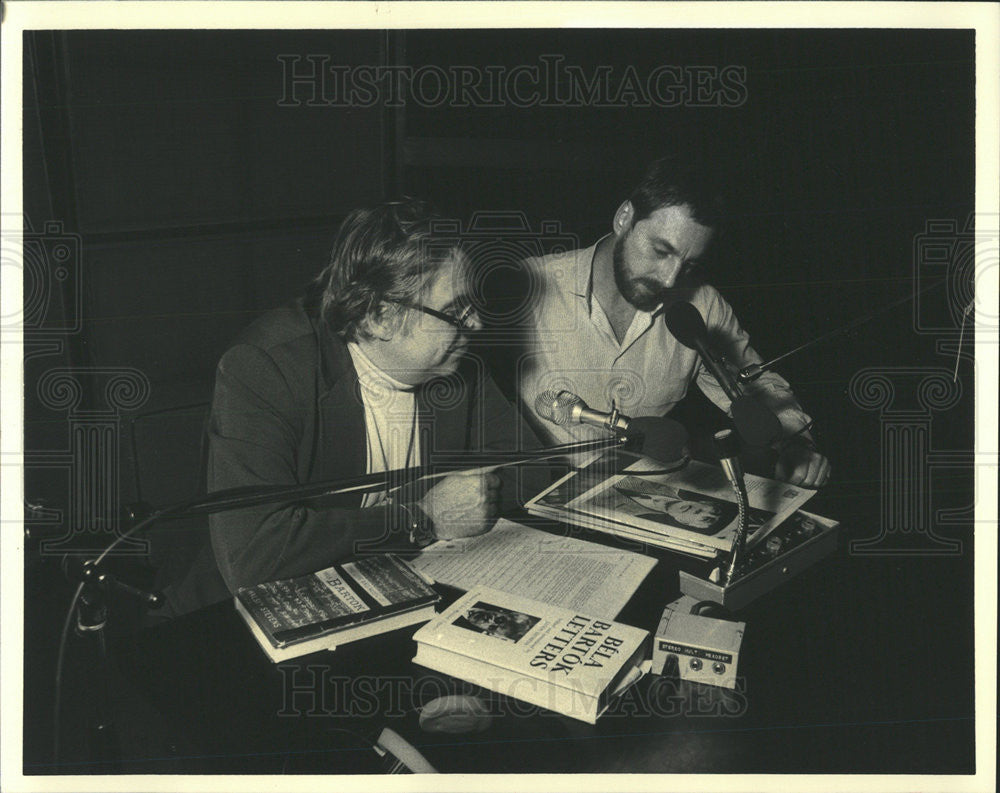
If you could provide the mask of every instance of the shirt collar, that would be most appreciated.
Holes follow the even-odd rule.
[[[577,252],[575,280],[570,293],[587,301],[589,306],[592,293],[592,269],[597,246],[610,235],[606,235],[589,247]]]

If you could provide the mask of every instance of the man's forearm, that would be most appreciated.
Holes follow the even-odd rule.
[[[212,545],[220,571],[230,591],[235,592],[237,588],[267,581],[307,574],[326,567],[357,552],[360,544],[373,545],[396,536],[400,545],[408,544],[408,536],[391,506],[379,506],[362,509],[334,508],[318,509],[302,506],[292,506],[274,510],[256,508],[214,514],[210,520]]]

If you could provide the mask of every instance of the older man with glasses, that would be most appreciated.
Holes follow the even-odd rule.
[[[466,354],[469,336],[482,326],[471,301],[468,264],[457,244],[435,238],[435,216],[422,202],[409,200],[351,212],[340,227],[329,262],[303,297],[260,318],[246,330],[219,362],[209,426],[208,491],[247,486],[319,482],[433,464],[457,452],[513,449],[537,443],[483,367]],[[225,597],[241,586],[315,571],[362,549],[412,547],[433,540],[470,536],[490,530],[501,505],[501,479],[496,473],[451,474],[437,478],[434,485],[336,497],[295,504],[268,505],[212,515],[211,536],[217,570],[214,595],[202,580],[198,605]]]

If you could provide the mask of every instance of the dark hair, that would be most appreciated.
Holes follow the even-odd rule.
[[[713,534],[732,522],[738,516],[738,505],[712,497],[699,494],[686,494],[681,490],[678,497],[667,496],[672,502],[677,503],[684,501],[695,501],[715,510],[717,516],[711,525],[703,530],[664,512],[646,513],[637,516],[643,518],[675,527],[707,534]],[[638,490],[616,486],[614,489],[631,500],[643,498],[665,497],[655,493],[645,493]],[[642,505],[640,501],[633,502]],[[685,499],[685,495],[692,496]]]
[[[416,199],[407,199],[354,210],[342,222],[333,245],[329,262],[314,281],[321,291],[320,308],[322,317],[331,329],[349,341],[368,336],[364,323],[365,318],[377,316],[386,308],[385,303],[413,302],[428,279],[455,253],[456,245],[433,243],[434,223],[440,218],[426,202]]]
[[[634,209],[633,224],[648,217],[658,209],[671,206],[690,206],[692,218],[701,225],[717,228],[723,219],[724,209],[721,192],[715,174],[696,159],[682,159],[674,157],[665,157],[654,161],[647,166],[638,183],[629,196],[629,200]]]

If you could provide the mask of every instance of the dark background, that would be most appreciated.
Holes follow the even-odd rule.
[[[338,222],[353,207],[403,194],[428,196],[466,224],[480,212],[520,212],[535,236],[549,220],[587,246],[604,234],[643,162],[668,153],[700,154],[726,171],[731,212],[709,279],[732,303],[765,360],[866,313],[881,312],[873,321],[788,360],[780,367],[817,423],[816,436],[834,464],[836,502],[825,510],[843,521],[848,539],[877,538],[887,507],[882,488],[923,474],[884,466],[884,415],[852,400],[848,383],[863,368],[910,367],[910,379],[897,381],[894,408],[917,408],[915,376],[955,365],[942,344],[957,337],[956,311],[971,298],[967,221],[974,208],[974,37],[970,31],[655,31],[512,30],[377,32],[37,32],[24,34],[24,203],[31,240],[41,252],[26,271],[25,368],[27,500],[47,507],[28,516],[35,536],[62,537],[67,513],[88,522],[87,542],[98,544],[116,518],[106,506],[87,513],[71,503],[73,471],[44,461],[70,447],[73,422],[86,410],[107,410],[101,371],[131,367],[149,382],[149,397],[134,411],[119,411],[112,469],[117,485],[112,502],[170,503],[198,488],[199,405],[210,397],[214,362],[254,316],[296,294],[324,263]],[[845,602],[824,602],[816,614],[871,656],[871,686],[910,720],[963,722],[940,740],[886,757],[883,770],[968,770],[971,762],[973,613],[971,516],[960,511],[973,503],[971,467],[960,465],[921,484],[920,510],[904,528],[963,538],[961,553],[939,556],[842,554],[836,563]],[[308,106],[308,88],[289,106],[280,56],[324,55],[334,64],[539,65],[539,56],[556,54],[588,73],[605,64],[618,76],[629,63],[642,76],[658,65],[746,67],[745,100],[737,106],[498,108]],[[28,544],[26,762],[45,762],[53,650],[65,594],[48,553]],[[971,365],[965,360],[959,370],[960,399],[934,414],[924,450],[968,452],[974,439]],[[65,366],[77,374],[82,391],[77,415],[38,397],[44,375]],[[55,278],[51,246],[62,236],[74,241],[69,277]],[[836,614],[865,614],[863,628]],[[927,239],[938,240],[936,257],[925,255]],[[696,394],[690,415],[706,414]],[[954,509],[950,525],[936,515]],[[923,289],[918,302],[898,303]]]

